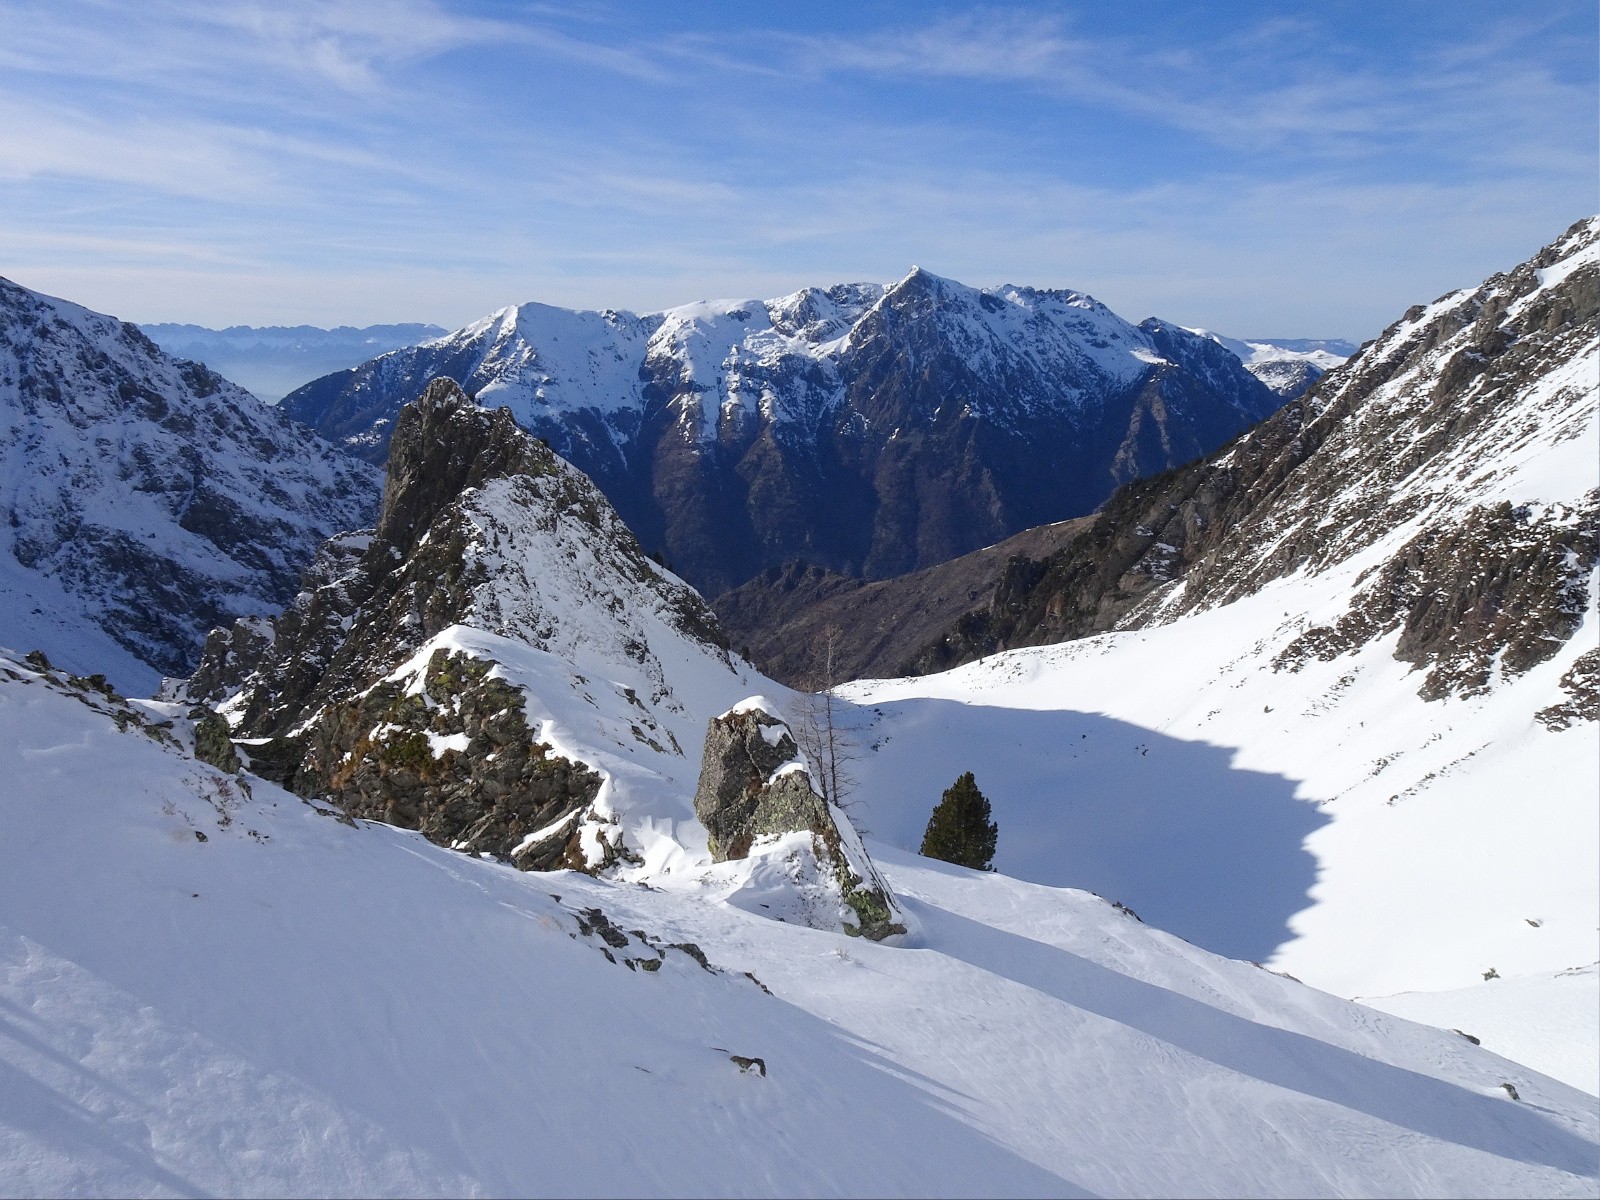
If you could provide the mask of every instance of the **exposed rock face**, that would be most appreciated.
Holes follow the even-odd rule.
[[[929,566],[997,542],[1019,530],[1088,513],[1121,482],[1198,458],[1273,411],[1281,401],[1228,350],[1209,338],[1154,320],[1134,327],[1082,293],[1010,287],[979,291],[916,269],[894,286],[848,285],[770,300],[696,304],[658,314],[578,313],[532,304],[507,309],[450,336],[309,384],[284,400],[287,410],[376,463],[384,460],[395,415],[438,373],[460,378],[472,394],[509,406],[518,421],[592,476],[646,545],[708,595],[714,595],[795,558],[847,575],[878,580]]]
[[[906,932],[898,908],[844,814],[828,803],[813,785],[810,770],[785,722],[765,709],[758,697],[709,722],[699,784],[694,799],[696,816],[706,828],[714,862],[746,859],[759,842],[792,833],[811,833],[816,860],[834,879],[842,899],[858,920],[845,931],[875,940]]]
[[[1556,505],[1557,511],[1536,514],[1526,505],[1470,509],[1459,526],[1423,531],[1386,562],[1337,623],[1307,630],[1280,655],[1275,665],[1294,669],[1309,656],[1328,661],[1399,628],[1395,657],[1428,671],[1419,694],[1428,699],[1487,692],[1495,668],[1512,678],[1549,658],[1578,631],[1587,604],[1587,583],[1600,549],[1600,498],[1592,496],[1582,509]]]
[[[153,690],[161,674],[177,676],[192,670],[208,629],[244,615],[273,612],[294,595],[299,575],[325,537],[370,522],[379,496],[380,476],[202,365],[170,357],[135,327],[0,280],[0,559],[0,641],[45,646],[61,660],[73,662],[76,630],[110,638],[148,668],[135,683]]]
[[[335,796],[347,814],[418,830],[436,843],[513,862],[524,869],[585,868],[577,821],[598,795],[602,777],[586,766],[555,755],[528,727],[520,690],[490,675],[493,663],[440,649],[429,657],[418,693],[397,682],[382,683],[356,698],[331,704],[311,727],[294,782],[301,794]]]
[[[1584,721],[1600,721],[1600,648],[1589,650],[1577,658],[1572,666],[1562,676],[1560,682],[1565,699],[1536,713],[1536,718],[1552,731],[1560,731]]]
[[[1527,264],[1409,312],[1372,344],[1259,426],[1205,461],[1128,485],[1110,499],[1087,534],[1055,555],[1009,561],[987,606],[971,611],[917,657],[920,670],[937,670],[1012,646],[1037,645],[1167,620],[1234,600],[1294,572],[1320,573],[1363,554],[1380,554],[1339,622],[1307,631],[1279,660],[1289,670],[1310,655],[1326,660],[1400,628],[1396,656],[1425,670],[1425,697],[1476,693],[1495,674],[1510,678],[1557,654],[1580,627],[1595,573],[1597,507],[1591,446],[1598,398],[1596,319],[1600,309],[1600,219],[1581,222]]]
[[[916,673],[917,656],[968,612],[990,602],[1006,563],[1014,556],[1043,558],[1082,536],[1096,519],[1089,517],[1029,529],[998,544],[907,575],[869,583],[799,562],[771,569],[717,599],[713,606],[729,639],[767,676],[804,691],[827,685],[822,660],[830,654],[832,681],[903,676]]]
[[[689,645],[707,669],[735,679],[713,615],[693,591],[652,564],[593,485],[501,411],[482,410],[451,380],[439,380],[400,415],[377,529],[334,539],[324,546],[293,604],[272,622],[248,621],[214,631],[186,695],[217,706],[231,719],[254,768],[308,796],[327,796],[349,813],[414,828],[441,844],[507,859],[528,870],[563,866],[599,869],[629,855],[613,813],[601,807],[606,774],[573,750],[557,752],[528,707],[546,708],[502,668],[510,654],[520,670],[558,671],[562,696],[580,695],[605,730],[626,731],[621,742],[594,751],[611,756],[644,746],[682,756],[664,717],[682,709],[652,644]]]

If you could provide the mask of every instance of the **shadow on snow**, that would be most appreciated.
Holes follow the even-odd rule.
[[[1597,1174],[1593,1144],[1547,1119],[1535,1106],[1512,1102],[1372,1058],[1293,1031],[1249,1020],[1207,1003],[1106,968],[1069,951],[979,923],[923,901],[903,898],[939,947],[976,966],[1133,1029],[1218,1066],[1426,1136],[1518,1162],[1547,1166],[1588,1179]]]
[[[1303,843],[1329,820],[1314,804],[1295,798],[1296,780],[1232,767],[1233,749],[1167,736],[1102,715],[1066,710],[1025,710],[919,698],[881,703],[858,710],[859,758],[851,765],[858,782],[850,814],[872,837],[915,852],[934,804],[959,773],[971,770],[989,801],[999,830],[996,870],[1029,882],[1088,890],[1133,907],[1144,920],[1208,950],[1235,958],[1264,961],[1289,937],[1288,919],[1306,907],[1317,864]]]

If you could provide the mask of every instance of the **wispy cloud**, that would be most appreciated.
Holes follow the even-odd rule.
[[[1382,152],[1395,137],[1452,135],[1468,145],[1487,138],[1510,145],[1532,136],[1545,143],[1558,115],[1593,109],[1592,79],[1562,80],[1529,42],[1541,25],[1501,23],[1400,55],[1352,55],[1334,31],[1304,19],[1275,17],[1177,48],[1111,37],[1082,37],[1064,17],[1000,9],[857,37],[750,33],[744,40],[687,36],[669,43],[670,52],[724,71],[970,81],[1025,89],[1139,117],[1230,145],[1311,153]],[[1500,120],[1488,128],[1472,119],[1491,108]]]
[[[689,14],[589,0],[580,7],[451,0],[289,0],[202,4],[194,0],[0,0],[0,269],[132,317],[241,321],[282,316],[300,294],[300,320],[465,319],[512,300],[657,308],[697,296],[775,294],[806,283],[899,276],[912,261],[979,283],[1014,281],[1082,287],[1125,309],[1246,332],[1361,334],[1381,315],[1501,265],[1592,203],[1594,64],[1572,47],[1572,21],[1465,20],[1446,35],[1376,47],[1308,16],[1198,22],[1202,35],[1170,38],[1023,8],[883,22],[865,8],[835,22],[782,20],[779,10],[697,21]],[[1261,329],[1291,306],[1291,327]]]

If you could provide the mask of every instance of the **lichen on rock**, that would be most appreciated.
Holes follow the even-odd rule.
[[[196,758],[230,774],[240,771],[241,763],[232,741],[230,727],[223,718],[208,710],[201,709],[194,729],[194,753]]]
[[[817,865],[838,890],[842,903],[854,914],[855,923],[843,922],[844,932],[877,940],[906,932],[904,917],[845,814],[825,800],[788,726],[758,696],[709,721],[701,771],[694,802],[696,815],[705,827],[715,863],[749,858],[753,850],[786,834],[810,833]]]
[[[473,854],[488,854],[528,870],[589,867],[581,842],[582,818],[600,792],[601,776],[586,765],[560,756],[535,738],[527,723],[522,691],[493,675],[494,662],[442,649],[430,655],[416,688],[406,679],[386,680],[355,699],[328,705],[307,730],[307,748],[292,784],[301,795],[330,797],[350,815],[417,830],[434,842]]]

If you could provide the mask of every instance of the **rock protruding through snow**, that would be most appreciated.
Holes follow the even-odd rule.
[[[706,828],[714,861],[746,860],[757,849],[794,834],[808,834],[819,874],[838,888],[841,899],[855,917],[855,925],[845,921],[845,931],[875,940],[906,932],[904,918],[845,815],[823,797],[789,727],[756,697],[709,721],[699,783],[694,799],[696,816]]]
[[[374,531],[342,535],[325,544],[292,606],[273,621],[251,620],[212,633],[203,662],[180,697],[212,706],[229,719],[254,772],[308,796],[328,797],[350,814],[417,830],[441,845],[509,861],[525,869],[639,867],[660,828],[687,816],[694,766],[684,747],[698,745],[703,720],[750,686],[724,647],[714,616],[693,590],[651,561],[594,484],[500,410],[482,409],[452,380],[438,379],[398,418],[380,518]]]

